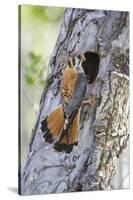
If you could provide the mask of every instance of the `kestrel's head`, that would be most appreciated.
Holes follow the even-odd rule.
[[[68,65],[70,68],[74,68],[77,72],[83,72],[82,63],[85,59],[84,55],[78,55],[74,57],[69,57],[68,60]]]

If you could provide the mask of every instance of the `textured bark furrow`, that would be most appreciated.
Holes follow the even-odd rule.
[[[105,189],[109,184],[109,180],[110,180],[114,170],[115,162],[115,161],[125,147],[124,143],[128,144],[127,143],[128,137],[129,135],[128,128],[126,124],[128,120],[128,112],[127,108],[128,94],[128,88],[129,80],[127,76],[120,74],[116,72],[111,72],[110,75],[110,79],[108,79],[108,75],[105,77],[104,82],[103,88],[101,93],[102,97],[103,100],[102,100],[100,105],[97,110],[96,119],[94,124],[95,130],[95,138],[96,146],[102,149],[101,153],[100,162],[97,175],[103,178],[102,185],[102,189]],[[111,91],[108,93],[106,93],[106,90],[110,91],[109,90],[109,80],[110,82]]]

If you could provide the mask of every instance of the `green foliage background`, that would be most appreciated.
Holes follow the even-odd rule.
[[[42,91],[45,85],[46,80],[47,76],[47,69],[50,56],[51,55],[59,33],[61,22],[64,12],[64,8],[54,7],[49,7],[29,5],[22,5],[20,11],[20,17],[19,21],[20,25],[21,43],[21,96],[22,100],[21,107],[21,120],[22,118],[21,126],[22,130],[21,131],[21,143],[22,141],[21,149],[22,159],[29,141],[32,130],[34,126],[39,106],[39,103]]]

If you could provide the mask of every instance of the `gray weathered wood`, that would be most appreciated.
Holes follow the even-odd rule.
[[[129,52],[129,16],[127,12],[105,11],[96,10],[74,9],[65,9],[64,17],[62,21],[59,37],[58,38],[49,63],[47,84],[44,90],[40,103],[40,108],[37,119],[25,157],[21,169],[21,186],[20,190],[22,195],[66,192],[70,191],[103,190],[110,188],[110,184],[114,174],[116,161],[126,146],[129,135],[128,126],[128,118],[129,112],[128,107],[129,91],[129,68],[128,64]],[[63,70],[69,54],[74,50],[79,54],[83,54],[87,51],[91,51],[99,54],[100,58],[99,72],[96,81],[88,86],[86,93],[86,98],[90,95],[95,96],[96,100],[95,107],[83,105],[81,109],[82,114],[80,120],[79,143],[77,147],[74,147],[73,151],[69,154],[54,151],[53,144],[43,143],[40,128],[40,122],[43,116],[45,116],[57,106],[61,103],[62,99],[60,89],[60,84]]]

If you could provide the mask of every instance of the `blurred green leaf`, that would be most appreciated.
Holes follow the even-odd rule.
[[[43,86],[43,88],[45,84],[45,80],[40,80],[40,83],[39,81],[40,86]]]
[[[22,21],[21,26],[22,24],[22,30],[24,30],[24,36],[23,36],[26,40],[25,46],[23,47],[28,48],[28,50],[25,57],[24,74],[24,78],[28,86],[37,86],[44,87],[46,80],[47,72],[46,74],[47,66],[48,52],[50,52],[48,48],[49,48],[49,44],[51,41],[49,43],[48,39],[49,33],[51,33],[51,38],[50,39],[52,40],[53,35],[52,34],[55,30],[54,28],[56,23],[59,24],[59,20],[63,17],[64,8],[54,7],[43,6],[27,5],[22,5],[21,8]],[[42,47],[43,41],[48,41],[48,44],[46,44],[46,53],[44,52]],[[29,43],[30,45],[30,49],[29,47]]]
[[[41,6],[33,6],[32,4],[31,9],[31,11],[33,15],[37,17],[44,18],[45,14],[44,15],[45,7]]]
[[[41,20],[56,21],[60,19],[61,18],[64,11],[64,8],[58,7],[53,7],[43,6],[27,5],[22,5],[23,10],[22,15],[22,21],[28,20],[29,18],[29,21],[31,17],[34,18],[38,19],[36,20]]]
[[[33,86],[35,81],[34,80],[34,79],[31,75],[27,74],[25,74],[25,79],[28,85],[29,85]]]
[[[38,84],[42,87],[43,86],[44,88],[45,82],[46,77],[44,77],[44,70],[46,70],[47,69],[46,64],[44,66],[44,62],[42,56],[42,55],[34,53],[36,52],[31,51],[28,53],[27,62],[27,64],[25,66],[25,77],[26,83],[30,86],[34,86],[32,85]]]
[[[52,7],[46,7],[45,11],[45,15],[48,20],[53,21],[59,20],[61,18],[64,11],[64,8]]]

